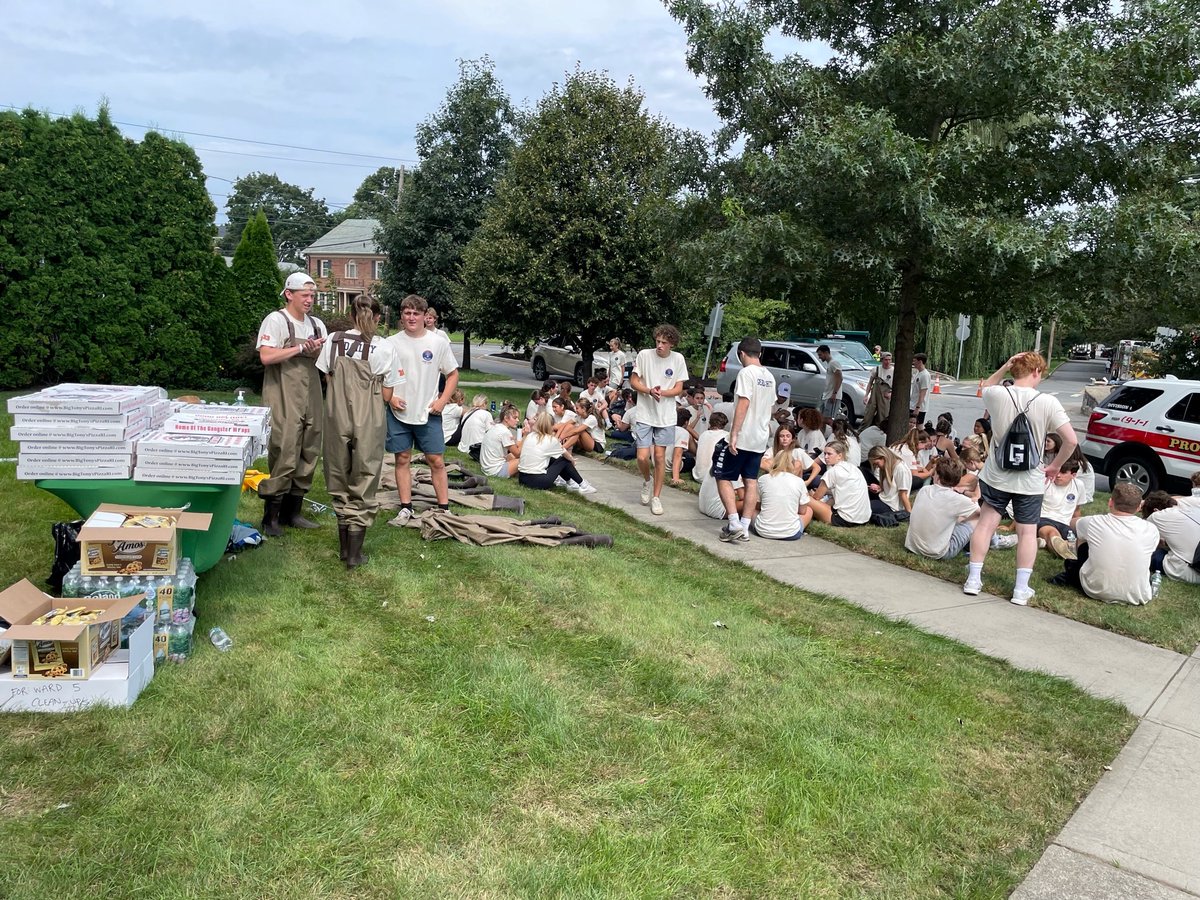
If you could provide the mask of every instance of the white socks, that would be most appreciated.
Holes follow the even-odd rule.
[[[981,581],[983,563],[978,563],[970,562],[968,568],[968,581]]]
[[[1014,589],[1014,593],[1021,591],[1028,590],[1029,586],[1029,581],[1033,571],[1031,568],[1017,568],[1016,573]]]

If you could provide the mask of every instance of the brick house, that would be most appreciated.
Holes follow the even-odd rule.
[[[312,275],[318,286],[318,304],[323,311],[334,313],[346,313],[354,300],[363,293],[372,293],[375,285],[381,278],[386,254],[380,251],[375,241],[375,235],[380,226],[379,220],[371,218],[345,220],[302,251],[308,273]]]

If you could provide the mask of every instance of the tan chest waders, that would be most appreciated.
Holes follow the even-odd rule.
[[[259,485],[259,495],[265,498],[293,495],[301,499],[311,487],[321,446],[323,416],[321,383],[315,357],[301,353],[278,364],[265,366],[263,400],[272,410],[268,462],[270,477]],[[292,318],[284,313],[289,335],[283,346],[289,348],[301,345],[303,341],[297,339]],[[314,336],[320,336],[312,319],[308,317]]]

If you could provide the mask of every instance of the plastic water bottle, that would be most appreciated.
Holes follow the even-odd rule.
[[[217,626],[210,629],[209,637],[214,647],[223,652],[230,650],[233,645],[233,641],[221,627]]]
[[[237,391],[236,398],[233,404],[235,406],[239,406],[243,407],[247,405],[245,398],[245,389],[238,389]]]
[[[497,409],[497,406],[496,401],[492,400],[490,404],[490,412],[495,413]]]
[[[1151,573],[1150,579],[1151,593],[1152,597],[1156,597],[1160,589],[1163,579],[1163,575],[1161,571],[1155,571]]]

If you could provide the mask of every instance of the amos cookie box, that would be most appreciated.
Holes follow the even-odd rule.
[[[181,509],[125,506],[114,504],[101,504],[85,523],[79,534],[82,572],[86,575],[120,575],[175,574],[180,556],[178,530],[207,531],[211,524],[212,514],[187,512]]]

